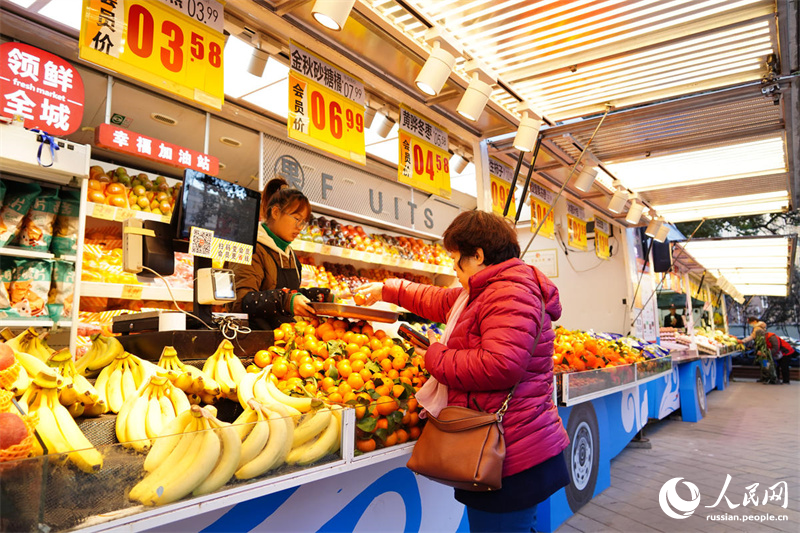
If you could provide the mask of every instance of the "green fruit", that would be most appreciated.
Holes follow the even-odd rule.
[[[146,188],[139,183],[137,183],[133,185],[133,186],[132,192],[137,196],[144,196],[146,192]]]
[[[146,196],[139,196],[137,200],[137,204],[143,209],[147,208],[150,206],[150,202],[147,198]]]
[[[116,171],[115,169],[115,174],[119,176],[123,175],[127,175],[127,171],[122,167],[117,167]]]
[[[163,214],[161,210],[157,207],[151,210],[152,213],[157,215],[161,215]]]
[[[131,207],[132,210],[141,211],[142,209],[139,205],[135,204],[132,204]]]
[[[142,184],[145,188],[148,191],[152,190],[154,186],[151,181],[143,181]]]
[[[161,183],[166,184],[166,179],[164,176],[160,176],[160,175],[156,177],[155,182],[158,185],[163,184]]]

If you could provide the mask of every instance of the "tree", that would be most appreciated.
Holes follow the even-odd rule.
[[[800,226],[800,211],[795,210],[791,212],[715,219],[706,220],[698,229],[699,220],[676,224],[677,229],[688,237],[694,232],[694,238],[730,237],[741,236],[772,235],[785,235],[795,233]],[[759,318],[772,327],[782,328],[787,334],[786,325],[796,325],[800,319],[800,270],[795,263],[794,272],[788,297],[767,297],[768,304]],[[733,302],[729,309],[729,315],[738,316],[732,312],[739,304]],[[742,308],[739,316],[746,316]]]

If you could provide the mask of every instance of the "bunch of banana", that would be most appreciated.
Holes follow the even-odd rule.
[[[302,414],[318,408],[323,405],[322,401],[307,393],[302,397],[292,396],[281,391],[274,382],[274,378],[271,374],[271,364],[258,373],[247,373],[240,382],[237,392],[238,399],[243,408],[247,408],[249,400],[253,399],[274,410],[274,403],[282,404],[295,420],[299,420]]]
[[[31,377],[41,375],[49,379],[57,380],[59,388],[63,383],[63,379],[58,374],[55,369],[51,368],[44,362],[30,354],[17,350],[12,344],[12,348],[16,359],[21,366],[19,375],[9,390],[18,396],[22,396],[30,389],[34,387]]]
[[[212,410],[193,406],[188,410],[183,412],[165,426],[146,457],[144,465],[147,476],[130,490],[129,499],[148,505],[161,505],[173,502],[190,494],[197,496],[210,493],[220,488],[231,479],[240,462],[242,444],[234,428],[229,424],[219,421],[214,415]]]
[[[294,421],[289,412],[282,404],[274,403],[271,409],[250,398],[247,408],[234,423],[238,435],[242,440],[242,451],[240,461],[235,476],[239,479],[250,479],[261,475],[283,464],[292,449],[295,427]]]
[[[314,463],[326,456],[339,450],[342,424],[341,406],[335,405],[329,408],[325,407],[314,413],[306,413],[295,430],[292,448],[286,459],[287,464],[307,465]]]
[[[38,415],[39,421],[35,429],[47,448],[48,453],[67,454],[70,461],[85,472],[92,473],[100,469],[103,463],[102,455],[88,440],[77,425],[67,409],[60,403],[58,395],[59,379],[50,374],[41,373],[34,376],[30,402],[29,413]]]
[[[176,350],[170,346],[165,346],[158,362],[159,367],[166,370],[170,379],[174,385],[188,394],[193,394],[205,403],[209,404],[213,403],[221,392],[220,385],[208,375],[198,368],[191,365],[184,364],[178,357]]]
[[[219,384],[222,396],[232,400],[237,400],[237,387],[247,372],[239,357],[234,354],[234,348],[230,341],[225,338],[220,344],[214,354],[209,357],[204,364],[202,371],[209,376]]]
[[[12,339],[6,341],[6,344],[16,352],[24,352],[35,356],[41,361],[47,361],[55,351],[47,345],[46,341],[37,333],[33,327],[30,327]]]
[[[83,357],[80,358],[75,365],[78,372],[87,377],[96,376],[101,370],[109,365],[125,351],[122,345],[114,336],[105,336],[97,334],[92,337],[92,345]]]
[[[118,357],[101,371],[95,383],[95,387],[100,397],[107,404],[107,412],[119,413],[126,400],[136,395],[137,391],[144,383],[152,371],[151,367],[156,368],[152,363],[147,362],[132,354],[122,351]]]
[[[130,397],[126,399],[116,419],[116,433],[118,440],[123,446],[135,449],[140,452],[146,452],[150,447],[152,442],[171,421],[179,414],[192,408],[184,392],[173,385],[163,371],[155,375],[151,375],[147,381]]]
[[[46,363],[56,370],[65,382],[59,389],[59,401],[74,417],[83,416],[98,416],[106,410],[105,402],[101,400],[97,391],[84,376],[80,375],[75,367],[71,353],[66,349],[54,352]]]

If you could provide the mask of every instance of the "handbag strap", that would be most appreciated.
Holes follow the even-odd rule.
[[[505,413],[508,408],[511,399],[515,390],[519,384],[522,378],[512,387],[503,403],[496,413],[498,422],[501,422]],[[542,300],[540,322],[540,327],[534,342],[533,348],[531,353],[533,353],[536,349],[542,333],[546,309],[546,304],[543,298]]]

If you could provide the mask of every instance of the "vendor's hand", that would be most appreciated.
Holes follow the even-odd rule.
[[[368,306],[382,300],[383,283],[377,282],[372,282],[356,288],[356,293],[362,295],[364,298],[364,305]]]
[[[305,296],[297,292],[293,299],[292,306],[292,311],[293,315],[298,316],[312,318],[316,316],[316,313],[310,305],[310,300]]]

